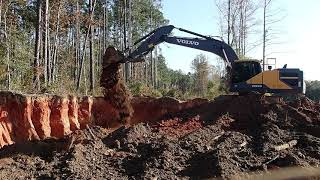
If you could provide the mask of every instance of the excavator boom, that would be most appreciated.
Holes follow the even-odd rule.
[[[238,60],[238,57],[234,51],[229,45],[222,41],[190,31],[180,28],[176,28],[171,25],[167,25],[169,26],[164,26],[157,29],[153,31],[136,42],[135,45],[140,44],[133,52],[129,52],[128,57],[123,61],[128,62],[135,62],[139,59],[147,54],[154,49],[155,46],[161,43],[166,42],[172,44],[188,47],[213,53],[225,60],[227,67],[231,67],[234,61]],[[196,38],[182,37],[172,36],[171,33],[174,29],[180,30],[180,31],[197,36]]]

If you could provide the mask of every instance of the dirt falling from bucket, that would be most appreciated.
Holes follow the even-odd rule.
[[[119,120],[122,124],[128,123],[131,118],[133,113],[133,109],[131,105],[131,94],[126,87],[122,78],[120,74],[120,65],[119,61],[123,58],[123,55],[117,50],[113,47],[108,47],[105,52],[103,59],[103,66],[102,73],[100,81],[100,85],[103,89],[104,99],[109,102],[117,112],[117,117],[116,115],[115,120]]]

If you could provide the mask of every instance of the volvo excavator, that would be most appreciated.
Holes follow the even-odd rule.
[[[240,60],[234,50],[226,43],[222,40],[219,40],[209,36],[205,36],[182,28],[177,28],[172,25],[168,25],[156,29],[143,37],[133,44],[133,46],[125,50],[122,55],[122,59],[117,63],[138,62],[143,61],[143,57],[153,50],[158,45],[164,42],[209,52],[219,56],[225,61],[227,72],[229,92],[236,92],[242,94],[251,92],[268,93],[282,93],[286,94],[288,93],[301,94],[305,92],[305,88],[303,76],[303,71],[297,68],[286,68],[286,64],[283,68],[263,71],[259,60]],[[193,35],[195,38],[173,36],[171,32],[175,29]]]

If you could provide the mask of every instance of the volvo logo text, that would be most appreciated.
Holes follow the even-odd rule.
[[[181,39],[177,39],[177,42],[180,43],[185,44],[198,46],[199,44],[199,42],[195,41]]]

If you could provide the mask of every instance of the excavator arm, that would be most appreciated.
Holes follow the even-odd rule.
[[[229,45],[222,41],[190,31],[180,28],[176,28],[172,25],[167,25],[169,26],[164,26],[154,30],[134,43],[134,46],[138,46],[135,50],[129,49],[126,57],[122,62],[136,62],[144,56],[154,49],[155,46],[161,43],[166,42],[172,44],[183,46],[187,47],[201,50],[213,53],[225,60],[227,67],[231,68],[234,61],[238,60],[238,57],[234,51]],[[183,32],[198,36],[195,38],[181,37],[171,36],[171,32],[175,29],[177,29]]]

